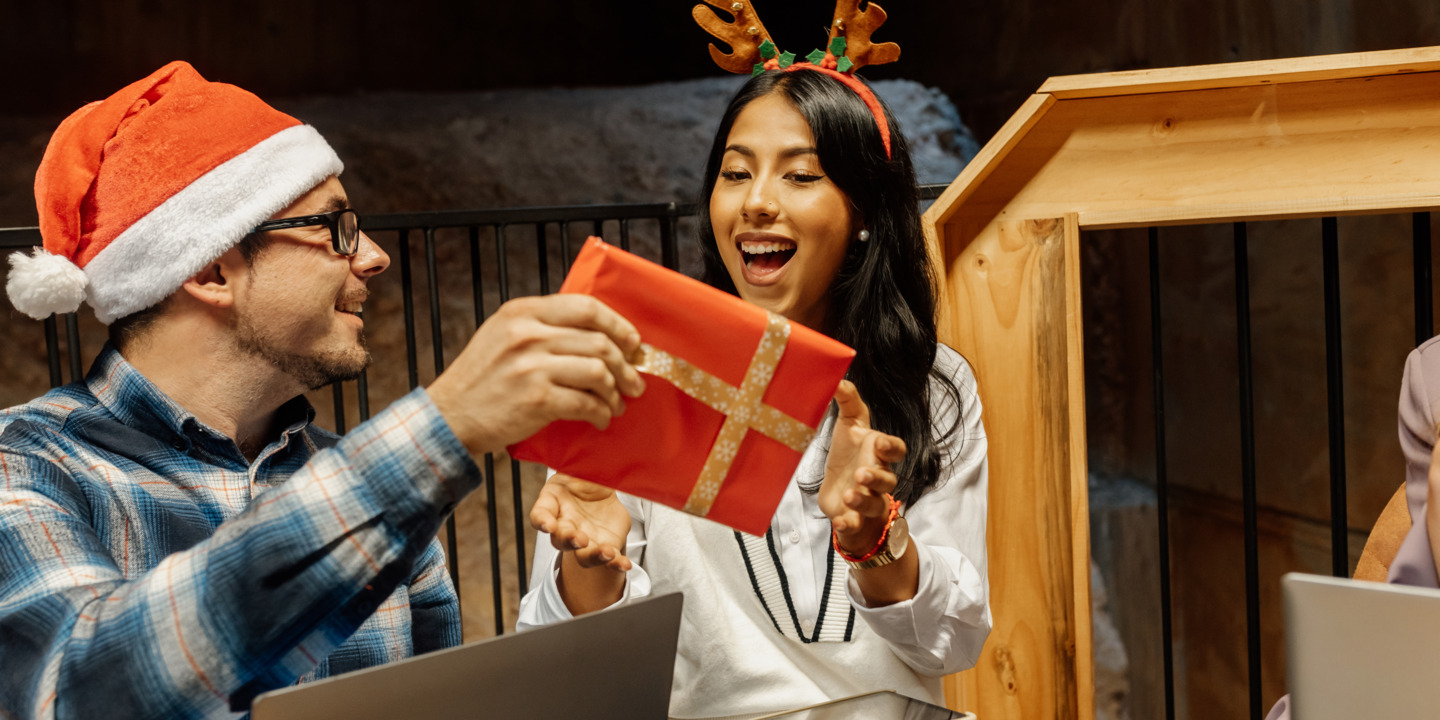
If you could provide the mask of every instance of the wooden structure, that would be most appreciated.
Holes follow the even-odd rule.
[[[926,230],[943,273],[940,338],[964,354],[977,369],[990,445],[989,569],[994,628],[976,668],[946,679],[949,703],[986,719],[1094,718],[1095,708],[1089,577],[1089,537],[1080,299],[1079,248],[1081,230],[1422,210],[1440,207],[1440,48],[1418,49],[1053,78],[1032,95],[925,215]]]

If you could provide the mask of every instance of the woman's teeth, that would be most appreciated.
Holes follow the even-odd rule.
[[[336,306],[338,311],[354,314],[359,314],[363,309],[363,303],[357,302],[350,302],[348,303],[341,303]]]
[[[790,241],[778,242],[769,242],[765,241],[757,242],[751,241],[742,243],[741,248],[742,252],[749,254],[761,254],[791,250],[795,249],[795,243]]]
[[[739,244],[743,260],[748,270],[761,275],[767,275],[780,269],[795,255],[796,245],[792,240],[776,240],[774,241],[745,241]]]

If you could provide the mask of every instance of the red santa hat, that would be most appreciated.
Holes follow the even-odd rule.
[[[231,85],[206,81],[187,63],[177,60],[104,100],[86,105],[67,118],[54,133],[37,173],[35,192],[44,247],[29,255],[13,253],[6,291],[15,308],[36,319],[75,310],[86,300],[104,324],[155,305],[247,235],[252,229],[343,168],[339,158],[315,129],[270,107],[253,94]]]

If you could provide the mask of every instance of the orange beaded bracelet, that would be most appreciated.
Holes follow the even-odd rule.
[[[879,553],[886,543],[892,526],[898,516],[901,503],[888,493],[885,495],[889,504],[888,516],[886,521],[885,528],[874,547],[864,554],[858,557],[849,555],[841,546],[838,540],[838,536],[832,528],[832,544],[837,554],[846,561],[853,563],[862,563],[869,560]]]

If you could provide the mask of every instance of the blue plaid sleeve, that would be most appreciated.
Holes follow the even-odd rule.
[[[417,564],[415,578],[410,585],[409,596],[412,624],[413,649],[416,655],[461,644],[462,639],[460,607],[457,594],[449,574],[445,555],[437,539],[432,542]]]
[[[112,523],[97,530],[95,486],[77,481],[109,470],[90,466],[57,435],[5,433],[0,440],[0,718],[229,717],[246,709],[256,693],[294,682],[344,641],[400,584],[408,581],[435,625],[444,624],[455,594],[442,570],[418,573],[417,563],[438,564],[434,536],[444,515],[480,481],[477,468],[422,390],[416,390],[341,440],[335,447],[320,452],[287,482],[260,495],[241,515],[221,524],[214,534],[133,577],[125,577],[99,533],[130,532]],[[435,626],[425,630],[427,645],[453,639]]]

